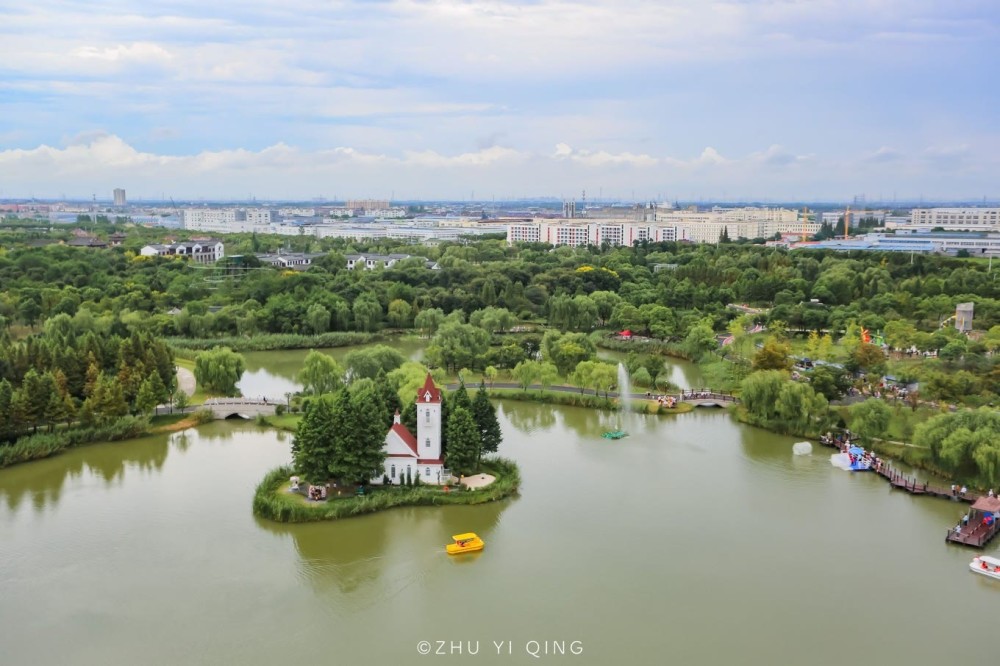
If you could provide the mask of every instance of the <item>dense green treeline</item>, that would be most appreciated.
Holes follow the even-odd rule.
[[[85,425],[103,425],[128,414],[149,413],[158,404],[167,401],[175,385],[175,370],[170,347],[147,332],[129,331],[121,324],[106,327],[92,317],[86,309],[73,316],[62,313],[47,320],[41,333],[14,341],[5,333],[0,336],[0,440],[10,440],[21,434],[43,428],[53,431],[57,425],[79,421]]]
[[[539,244],[506,245],[502,240],[484,239],[426,247],[391,241],[352,243],[339,239],[258,237],[245,234],[226,236],[227,254],[243,254],[242,268],[191,265],[183,260],[137,256],[137,247],[167,232],[134,228],[121,248],[100,249],[12,244],[0,253],[0,323],[19,336],[58,314],[89,320],[99,329],[169,338],[179,347],[202,348],[225,345],[235,350],[314,346],[371,339],[382,329],[411,330],[431,339],[426,360],[453,373],[465,368],[511,370],[540,356],[566,378],[580,362],[592,360],[596,329],[629,329],[654,341],[631,344],[707,362],[706,371],[720,388],[737,386],[750,370],[750,354],[717,345],[726,334],[738,338],[757,324],[796,337],[817,330],[816,343],[795,352],[844,364],[847,370],[886,371],[886,364],[873,363],[871,347],[839,357],[832,341],[854,337],[861,328],[882,333],[890,347],[933,353],[938,357],[890,370],[922,382],[921,393],[927,399],[953,401],[979,395],[983,405],[1000,392],[1000,373],[991,354],[1000,347],[1000,288],[985,264],[944,257],[783,250],[751,245],[640,244],[633,248],[554,248]],[[306,271],[284,271],[257,265],[251,253],[275,250],[281,243],[293,250],[323,252]],[[345,254],[406,252],[436,261],[441,270],[429,270],[421,259],[404,260],[388,269],[347,271]],[[986,334],[966,338],[947,323],[956,302],[975,302],[975,327]],[[541,337],[517,332],[527,321],[575,336],[543,349]],[[844,391],[845,381],[821,371],[822,393],[831,400]],[[728,306],[735,302],[754,306],[746,315]]]
[[[731,317],[725,306],[734,302],[773,306],[760,320],[784,322],[790,330],[844,330],[852,320],[872,331],[884,329],[890,321],[905,320],[914,326],[914,345],[931,347],[942,342],[918,335],[933,333],[960,301],[975,302],[977,327],[987,329],[1000,323],[1000,287],[984,265],[945,257],[795,252],[750,245],[695,246],[669,243],[640,245],[634,248],[576,248],[526,244],[510,247],[500,240],[481,240],[428,247],[389,242],[353,244],[340,240],[258,238],[238,234],[226,237],[228,255],[273,249],[277,243],[294,241],[302,249],[325,252],[307,271],[283,271],[257,265],[252,257],[244,257],[244,269],[195,266],[178,259],[137,257],[137,243],[109,249],[12,246],[0,254],[0,279],[7,289],[0,297],[0,314],[8,324],[34,325],[58,313],[74,314],[82,308],[158,335],[203,338],[259,334],[315,334],[336,331],[373,332],[385,327],[423,329],[435,319],[422,313],[438,309],[443,316],[461,310],[468,322],[477,311],[494,310],[470,322],[490,331],[507,331],[519,320],[544,320],[560,329],[584,331],[607,326],[627,328],[662,339],[682,341],[706,315],[716,331]],[[442,270],[429,270],[420,259],[405,260],[384,271],[347,271],[344,255],[350,252],[405,252],[437,261]]]

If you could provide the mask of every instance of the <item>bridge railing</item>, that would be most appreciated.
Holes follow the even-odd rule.
[[[285,400],[266,398],[257,399],[241,398],[210,398],[205,401],[204,406],[208,407],[215,406],[250,405],[261,405],[268,406],[280,404],[284,404]]]
[[[707,388],[697,389],[682,390],[679,396],[679,400],[714,400],[726,402],[737,402],[738,398],[730,391],[717,391]]]

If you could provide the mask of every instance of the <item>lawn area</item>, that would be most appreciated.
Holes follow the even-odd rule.
[[[287,413],[282,415],[267,416],[263,419],[266,424],[272,427],[294,433],[296,430],[299,422],[302,418],[302,413],[291,414]]]

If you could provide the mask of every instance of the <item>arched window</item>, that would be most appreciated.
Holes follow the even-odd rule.
[[[391,467],[391,478],[394,479],[396,478],[396,468],[394,464]]]
[[[425,439],[425,448],[429,448],[431,445],[431,441],[429,437]]]

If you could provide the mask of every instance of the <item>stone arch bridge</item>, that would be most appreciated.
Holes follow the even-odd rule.
[[[278,404],[285,405],[283,400],[236,398],[210,398],[200,405],[194,405],[187,407],[183,410],[175,409],[171,410],[169,406],[160,405],[156,410],[156,414],[181,413],[191,413],[206,409],[211,411],[216,419],[222,420],[227,419],[238,419],[253,420],[257,415],[274,416]]]

